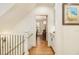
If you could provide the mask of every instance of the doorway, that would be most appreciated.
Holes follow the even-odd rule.
[[[47,41],[46,36],[47,36],[46,32],[47,34],[47,15],[37,15],[36,18],[36,44],[38,40],[38,36],[39,37],[42,39],[40,40]]]

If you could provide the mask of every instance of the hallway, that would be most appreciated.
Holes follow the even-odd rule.
[[[37,39],[37,46],[32,48],[29,50],[31,56],[32,55],[54,55],[54,52],[52,48],[48,47],[47,41],[44,41],[42,37],[43,36],[38,36]]]

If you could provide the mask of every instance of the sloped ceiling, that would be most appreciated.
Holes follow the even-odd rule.
[[[10,8],[9,9],[9,10],[2,15],[0,17],[0,31],[8,30],[9,29],[14,27],[12,26],[14,26],[27,15],[36,5],[37,4],[26,4],[22,3],[24,4],[21,3],[20,4],[16,4]],[[2,8],[3,8],[3,7],[2,6]],[[4,7],[4,9],[5,9],[5,8]]]
[[[14,7],[14,3],[0,3],[0,16],[1,16],[7,12],[10,8],[12,8],[13,5]]]
[[[53,7],[55,5],[53,4],[45,4],[41,3],[43,4],[39,3],[38,4],[34,3],[20,3],[14,4],[10,3],[12,4],[8,3],[3,3],[1,4],[0,2],[0,31],[4,31],[8,30],[9,32],[9,29],[13,29],[13,26],[14,28],[16,24],[18,24],[22,19],[23,21],[23,17],[24,19],[28,14],[28,13],[34,9],[35,7],[40,6],[48,6],[49,8],[49,6]]]

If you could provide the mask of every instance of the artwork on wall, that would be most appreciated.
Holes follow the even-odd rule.
[[[63,25],[79,25],[79,4],[76,4],[72,3],[74,4],[70,3],[71,4],[64,3],[63,6],[63,11],[62,9],[63,13]]]

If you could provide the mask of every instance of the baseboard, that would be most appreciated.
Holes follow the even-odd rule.
[[[51,45],[50,47],[55,56],[55,52],[53,48],[52,47]]]

